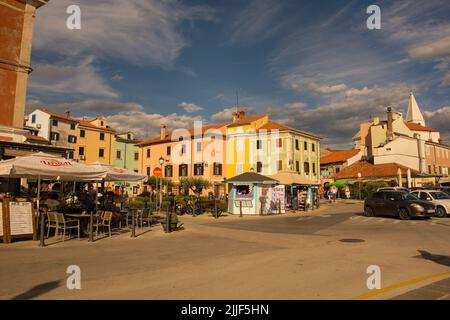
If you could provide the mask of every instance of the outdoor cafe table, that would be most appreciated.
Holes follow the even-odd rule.
[[[83,236],[89,236],[89,222],[90,214],[65,214],[65,216],[73,219],[77,219],[80,220],[80,230]],[[93,214],[94,220],[100,216],[97,214]]]

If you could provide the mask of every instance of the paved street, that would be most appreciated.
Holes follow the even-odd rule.
[[[0,299],[94,299],[341,299],[400,299],[405,298],[448,299],[450,292],[450,250],[449,246],[450,218],[440,219],[401,221],[390,218],[368,218],[361,216],[362,204],[352,201],[323,205],[320,210],[266,217],[228,216],[215,220],[211,216],[181,217],[186,229],[169,235],[163,233],[161,226],[156,226],[132,240],[127,233],[89,243],[85,240],[53,243],[44,249],[38,248],[36,242],[27,241],[0,246]],[[77,264],[81,269],[81,290],[67,290],[66,285],[66,267]],[[376,291],[367,289],[366,281],[369,276],[365,271],[370,264],[381,267],[381,289]]]

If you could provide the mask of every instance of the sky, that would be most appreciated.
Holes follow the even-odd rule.
[[[42,107],[61,112],[69,109],[73,116],[91,118],[101,114],[107,117],[112,127],[119,131],[133,130],[141,139],[156,136],[162,123],[170,129],[192,127],[195,120],[201,120],[205,123],[220,123],[230,121],[237,104],[249,114],[269,114],[271,119],[321,136],[323,145],[339,149],[351,147],[353,135],[358,131],[360,123],[376,116],[384,117],[388,105],[405,115],[409,92],[413,91],[429,126],[439,130],[446,143],[450,142],[450,2],[446,0],[408,1],[383,1],[223,0],[200,1],[196,0],[52,0],[37,11],[33,40],[32,65],[34,69],[28,82],[27,111]],[[67,8],[75,3],[81,9],[81,30],[66,28]],[[367,29],[366,21],[370,15],[365,10],[374,3],[381,8],[381,29]]]

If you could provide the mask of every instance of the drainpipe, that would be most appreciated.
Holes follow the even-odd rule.
[[[416,139],[417,143],[418,150],[419,164],[419,171],[420,173],[424,173],[423,162],[423,158],[422,147],[420,137],[420,135],[416,133],[415,135],[414,133],[414,138]]]

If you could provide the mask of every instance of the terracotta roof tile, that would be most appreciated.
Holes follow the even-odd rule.
[[[406,125],[410,130],[417,131],[437,132],[439,130],[436,130],[432,128],[426,127],[416,123],[408,122],[410,123],[406,123]]]
[[[115,132],[115,130],[111,128],[105,128],[99,127],[93,124],[88,121],[82,120],[78,120],[79,126],[91,128],[99,130],[102,130],[111,132]]]
[[[322,164],[328,164],[332,163],[343,162],[354,156],[360,151],[356,149],[351,149],[349,150],[343,150],[333,151],[332,153],[328,154],[325,156],[321,157],[320,162]]]
[[[40,136],[36,136],[31,134],[24,134],[24,136],[25,136],[27,140],[37,141],[49,143],[49,140],[46,139]]]
[[[333,177],[336,179],[351,179],[358,178],[358,173],[361,173],[361,179],[370,178],[389,177],[393,177],[398,175],[399,167],[403,175],[407,173],[408,168],[402,165],[395,163],[380,164],[374,165],[369,162],[365,161],[360,161],[355,163],[350,166],[344,168],[338,173]],[[411,173],[419,173],[415,170],[411,169]]]
[[[235,122],[231,123],[226,126],[230,127],[233,127],[250,124],[250,123],[260,119],[263,117],[267,116],[265,115],[260,115],[258,116],[250,117],[246,117],[242,119]]]
[[[69,121],[78,122],[78,120],[74,118],[67,114],[63,114],[51,111],[48,110],[44,108],[41,108],[37,110],[39,110],[44,112],[55,118],[61,119]]]

